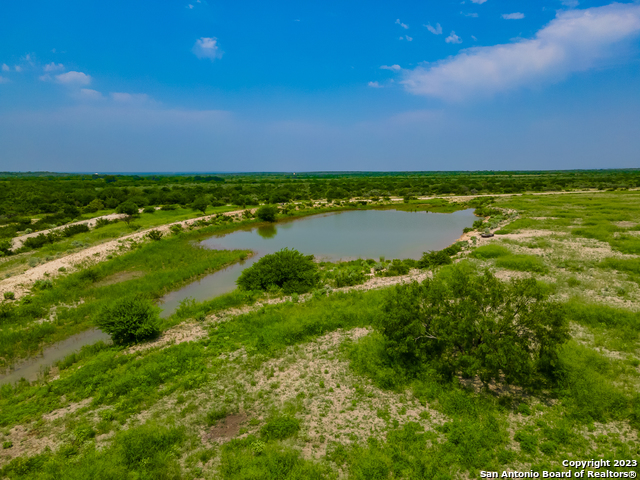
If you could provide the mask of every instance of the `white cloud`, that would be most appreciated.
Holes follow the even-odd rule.
[[[390,66],[386,65],[383,65],[379,68],[381,69],[394,71],[398,71],[402,69],[401,68],[399,65],[395,64]]]
[[[47,72],[61,71],[65,69],[64,65],[60,63],[59,64],[55,64],[55,62],[52,62],[44,66],[44,71]]]
[[[473,35],[471,35],[471,38],[475,41],[477,41],[477,38]]]
[[[640,4],[612,4],[604,7],[558,12],[554,20],[537,32],[534,38],[516,41],[514,43],[467,49],[450,58],[406,72],[403,83],[408,91],[412,93],[456,101],[488,95],[525,86],[532,86],[561,80],[574,72],[589,70],[621,57],[626,50],[619,44],[640,34]]]
[[[482,4],[486,2],[488,0],[471,0],[472,2],[473,3],[478,4]]]
[[[466,13],[461,11],[460,13],[465,16],[468,17],[476,18],[478,17],[478,13]]]
[[[101,92],[91,89],[84,88],[80,90],[79,97],[83,99],[91,100],[95,100],[102,99],[104,98]]]
[[[405,29],[409,29],[409,26],[403,23],[398,19],[395,22],[395,24],[397,24],[401,26],[401,27]]]
[[[65,73],[54,76],[58,82],[67,85],[73,85],[80,86],[89,85],[91,82],[91,77],[83,72],[71,71]]]
[[[10,71],[10,67],[6,64],[2,64],[2,71],[7,72],[9,72]]]
[[[520,12],[515,12],[517,13],[503,14],[502,17],[503,19],[512,20],[517,19],[521,19],[525,18],[525,15],[524,14]]]
[[[579,5],[579,1],[577,0],[563,0],[561,3],[565,6],[573,8],[578,6]]]
[[[193,53],[199,58],[208,58],[212,60],[219,59],[222,57],[223,53],[220,49],[217,42],[217,38],[213,37],[202,37],[196,41],[192,49]]]
[[[434,28],[431,24],[424,25],[430,32],[436,35],[438,35],[442,34],[442,28],[440,24],[438,22]]]
[[[462,39],[458,36],[456,35],[454,31],[451,31],[450,35],[445,39],[445,42],[448,43],[458,44],[462,42]]]
[[[9,83],[10,80],[4,77],[0,76],[0,84],[7,83]]]
[[[407,35],[405,35],[405,39],[410,42],[414,39],[413,38]]]
[[[369,83],[368,81],[368,86],[374,88],[382,88],[382,86],[376,81],[370,81]]]
[[[191,9],[195,8],[194,7],[192,4],[188,4],[186,7],[186,8]]]
[[[123,92],[113,92],[110,94],[113,100],[119,103],[138,104],[144,103],[150,100],[148,94],[134,94]]]
[[[23,70],[21,66],[17,65],[14,67],[16,72],[22,72],[22,70]]]

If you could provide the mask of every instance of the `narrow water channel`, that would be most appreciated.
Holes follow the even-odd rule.
[[[80,350],[83,346],[94,344],[100,341],[107,343],[111,342],[110,336],[98,329],[93,328],[72,336],[43,350],[42,354],[32,357],[25,361],[14,366],[6,373],[0,376],[0,384],[13,383],[23,378],[30,381],[35,381],[45,368],[50,367],[67,356]]]
[[[476,218],[471,208],[448,214],[428,212],[410,212],[395,210],[361,210],[319,215],[265,226],[245,229],[222,236],[215,236],[203,241],[201,245],[216,249],[248,249],[254,251],[254,255],[249,259],[207,276],[165,296],[160,305],[163,309],[162,316],[168,316],[177,309],[181,301],[190,298],[200,301],[207,300],[236,289],[236,281],[242,271],[263,256],[286,247],[296,249],[305,254],[313,254],[317,259],[331,261],[372,258],[377,260],[382,256],[388,259],[399,258],[419,259],[424,251],[439,250],[455,242],[462,234],[465,227],[471,226]]]

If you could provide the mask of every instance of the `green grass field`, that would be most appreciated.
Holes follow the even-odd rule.
[[[562,460],[638,459],[640,452],[640,293],[637,244],[640,221],[640,194],[633,192],[596,193],[496,198],[494,207],[516,209],[520,218],[502,227],[499,234],[459,254],[471,272],[489,270],[504,281],[534,277],[548,296],[561,305],[572,337],[562,345],[548,386],[538,389],[493,382],[486,389],[476,378],[457,375],[447,379],[427,364],[413,369],[394,361],[379,327],[391,287],[367,291],[333,292],[329,288],[271,305],[270,300],[288,300],[276,292],[268,295],[235,292],[207,302],[188,302],[162,324],[166,333],[182,327],[193,339],[135,349],[97,344],[67,358],[40,381],[0,387],[0,477],[14,479],[95,478],[238,479],[417,479],[480,478],[480,471],[565,471]],[[52,288],[34,292],[32,302],[19,307],[0,328],[0,356],[12,358],[91,325],[91,315],[103,302],[134,292],[155,298],[198,276],[234,261],[247,252],[216,252],[193,247],[193,241],[215,231],[240,227],[221,224],[150,242],[103,263],[53,282]],[[344,263],[325,277],[331,283],[341,270],[367,268],[359,263]],[[57,304],[56,322],[38,323]],[[610,470],[637,473],[638,467]],[[295,215],[314,213],[309,207]]]

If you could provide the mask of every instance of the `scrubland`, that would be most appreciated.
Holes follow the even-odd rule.
[[[177,478],[270,479],[478,478],[480,470],[562,470],[562,459],[639,459],[640,396],[640,193],[624,191],[556,195],[499,197],[475,203],[481,221],[447,257],[426,256],[423,263],[377,259],[319,265],[319,284],[308,293],[237,291],[206,302],[185,302],[177,312],[160,322],[161,338],[132,346],[99,344],[87,347],[44,372],[39,380],[0,387],[0,478]],[[409,362],[398,358],[384,329],[390,299],[414,279],[447,278],[459,268],[471,275],[491,274],[504,283],[533,280],[537,292],[561,310],[568,336],[556,346],[554,363],[542,376],[508,383],[503,375],[486,381],[471,368],[442,373],[447,362],[432,356]],[[99,262],[35,283],[21,300],[5,300],[0,311],[0,359],[4,367],[52,342],[92,326],[96,312],[115,298],[135,294],[155,299],[193,279],[250,255],[243,251],[216,251],[197,248],[198,239],[258,221],[249,217],[233,220],[215,220],[154,239],[143,238]],[[423,208],[418,200],[408,199],[404,208]],[[496,234],[492,238],[478,236],[486,227]],[[294,210],[301,215],[320,210]]]

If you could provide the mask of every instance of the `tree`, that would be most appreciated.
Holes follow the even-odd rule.
[[[116,208],[116,212],[121,214],[125,214],[131,216],[138,214],[139,210],[137,205],[134,203],[130,201],[126,201],[122,203]]]
[[[124,220],[128,225],[132,221],[133,217],[138,215],[139,211],[138,206],[134,203],[130,201],[126,201],[117,206],[116,212],[121,214],[125,214]]]
[[[124,297],[101,309],[95,321],[96,325],[106,333],[110,334],[114,343],[120,345],[130,344],[157,337],[160,332],[158,310],[149,300],[139,297]]]
[[[12,250],[12,244],[11,240],[7,239],[3,239],[1,240],[0,241],[0,256],[9,255],[13,254],[12,253],[11,248]]]
[[[275,253],[266,255],[253,265],[243,271],[237,281],[238,286],[243,290],[266,290],[274,286],[283,289],[285,294],[298,293],[304,293],[309,291],[318,283],[318,267],[314,260],[313,255],[306,256],[294,249],[285,248]]]
[[[192,209],[199,211],[204,215],[209,204],[205,197],[199,197],[194,200],[194,201],[191,206]]]
[[[260,220],[268,222],[275,222],[278,211],[278,208],[274,205],[263,205],[257,210],[256,215]]]
[[[433,268],[437,266],[451,264],[452,260],[445,250],[438,251],[434,251],[424,252],[421,259],[418,262],[418,268]]]
[[[273,204],[280,203],[286,203],[290,201],[292,197],[291,193],[287,190],[279,188],[269,196],[269,203]]]
[[[91,213],[104,209],[104,204],[100,199],[96,198],[95,198],[83,209],[87,212],[91,212]]]
[[[485,385],[492,380],[503,380],[509,383],[525,385],[541,380],[553,370],[557,361],[557,348],[569,338],[567,324],[560,305],[549,301],[542,286],[532,278],[503,283],[488,271],[479,276],[464,265],[455,265],[442,270],[435,278],[396,287],[388,297],[384,306],[380,328],[388,343],[388,350],[395,359],[409,368],[418,368],[427,362],[446,375],[478,376]]]

